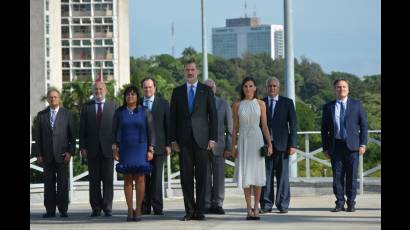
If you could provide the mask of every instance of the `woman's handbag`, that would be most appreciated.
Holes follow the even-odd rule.
[[[265,145],[260,148],[260,155],[261,157],[265,157],[268,156],[268,145],[265,144]]]

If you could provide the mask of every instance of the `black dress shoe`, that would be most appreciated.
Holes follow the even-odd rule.
[[[195,216],[193,215],[187,215],[189,214],[185,215],[182,219],[181,217],[181,221],[189,221],[195,218],[192,218]]]
[[[62,218],[68,217],[68,216],[67,212],[61,212],[60,215],[60,217],[64,217]]]
[[[104,216],[107,217],[112,217],[112,211],[104,211]]]
[[[150,215],[151,213],[151,209],[144,209],[141,211],[142,215]]]
[[[154,210],[154,215],[164,215],[163,211],[161,210]]]
[[[285,214],[283,213],[288,213],[288,210],[286,209],[281,209],[280,208],[279,213]]]
[[[55,214],[55,213],[54,213],[49,212],[45,213],[41,216],[44,218],[49,218],[57,216]]]
[[[201,220],[199,221],[205,220],[205,216],[202,214],[195,214],[194,218],[192,219],[197,220]]]
[[[336,205],[334,209],[331,210],[331,212],[336,212],[345,211],[344,205]]]
[[[205,208],[204,214],[205,212],[205,214],[209,214],[213,213],[213,210],[212,209],[214,208]]]
[[[259,213],[268,213],[272,212],[272,209],[261,209],[260,208]]]
[[[96,217],[101,216],[101,210],[93,210],[90,216],[91,217]]]
[[[356,205],[348,205],[346,211],[347,212],[355,212],[356,211],[355,206]]]
[[[212,209],[212,213],[222,215],[226,214],[225,213],[224,209],[222,207],[218,206],[219,207],[216,207]]]

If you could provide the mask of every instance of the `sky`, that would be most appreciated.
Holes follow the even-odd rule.
[[[326,74],[332,71],[346,72],[360,76],[381,74],[381,0],[293,0],[293,14],[294,56],[298,59],[305,57],[314,62],[319,63]],[[130,46],[130,55],[136,57],[148,56],[163,54],[172,54],[172,45],[171,26],[174,22],[175,36],[175,56],[180,57],[183,50],[187,47],[192,47],[199,52],[202,52],[201,39],[201,0],[129,0]],[[207,39],[208,52],[212,54],[212,27],[225,27],[225,19],[244,17],[244,0],[205,0]],[[257,16],[261,19],[262,24],[284,24],[283,0],[247,0],[247,8],[246,12],[248,16],[253,16],[255,11]]]

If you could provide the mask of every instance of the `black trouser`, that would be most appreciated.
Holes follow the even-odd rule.
[[[166,155],[161,154],[155,154],[153,160],[149,162],[152,166],[151,174],[145,174],[145,192],[144,199],[142,205],[142,210],[150,211],[152,205],[154,212],[161,212],[163,209],[163,197],[162,188],[163,168],[164,160],[166,159]]]
[[[290,196],[289,173],[289,154],[285,151],[278,151],[274,148],[274,154],[268,157],[265,157],[266,175],[266,186],[262,186],[262,191],[260,199],[261,208],[267,210],[272,209],[274,199],[275,200],[275,206],[280,210],[287,210],[290,202]],[[273,198],[275,197],[274,186],[274,180],[275,176],[277,183],[276,196],[276,200]]]
[[[181,151],[179,159],[180,163],[181,182],[184,199],[185,211],[187,215],[193,215],[194,213],[203,215],[205,210],[205,197],[206,189],[207,173],[209,165],[209,151],[205,149],[201,149],[196,143],[192,135],[191,135],[190,139],[187,145],[181,146],[180,145]],[[195,189],[196,191],[196,199],[194,199],[194,177],[195,175],[196,185]]]
[[[103,156],[101,146],[96,156],[92,158],[88,158],[89,180],[89,198],[90,204],[93,210],[104,210],[104,212],[109,212],[112,210],[113,192],[113,165],[114,161],[113,158],[107,158]],[[101,181],[103,186],[103,190],[101,194]]]
[[[334,202],[338,205],[344,205],[346,201],[344,196],[346,195],[348,205],[355,205],[355,200],[357,192],[357,179],[358,161],[359,155],[357,151],[351,151],[348,149],[345,141],[340,141],[336,139],[335,142],[334,152],[331,156],[331,160],[333,175],[333,190],[337,200]]]
[[[44,164],[44,204],[46,208],[47,213],[55,213],[57,206],[60,213],[67,212],[68,208],[69,196],[68,190],[69,184],[69,175],[68,164],[62,163],[57,163],[53,158],[53,162],[47,163]],[[57,183],[57,189],[56,186],[56,181]]]

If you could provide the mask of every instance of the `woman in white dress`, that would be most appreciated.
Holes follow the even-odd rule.
[[[272,155],[272,146],[269,131],[267,126],[266,111],[265,103],[261,100],[257,100],[257,90],[255,80],[251,77],[246,77],[243,81],[241,87],[241,100],[234,103],[232,108],[233,114],[233,124],[232,147],[231,154],[235,159],[235,180],[240,188],[243,188],[247,207],[247,220],[259,220],[259,203],[261,191],[261,187],[266,184],[265,163],[265,158],[260,156],[260,148],[264,145],[263,136],[268,144],[268,156]],[[252,210],[251,195],[253,191],[254,197],[254,206]],[[239,132],[238,143],[236,134]],[[259,124],[262,123],[262,132]],[[235,147],[237,143],[237,150]]]

